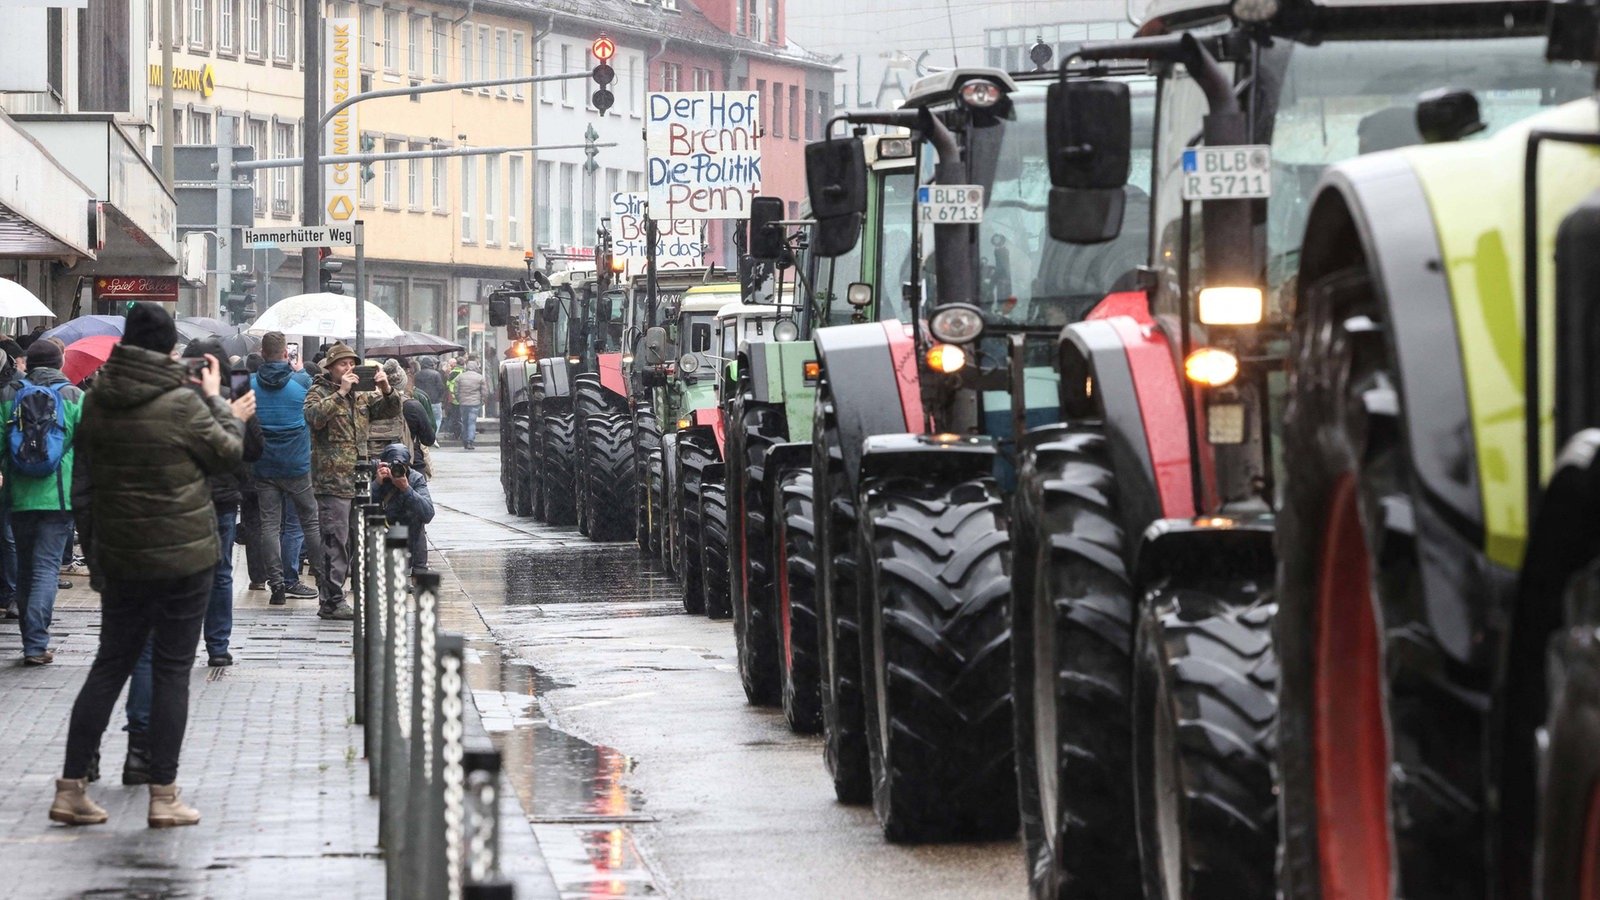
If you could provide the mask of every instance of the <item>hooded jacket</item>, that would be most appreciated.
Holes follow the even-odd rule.
[[[304,372],[295,372],[286,361],[271,361],[263,363],[251,380],[257,403],[257,418],[260,422],[265,442],[261,457],[251,468],[256,478],[287,479],[306,475],[311,469],[311,440],[303,403],[313,380]]]
[[[52,475],[36,478],[14,471],[10,457],[10,421],[16,397],[22,387],[21,381],[5,387],[0,394],[0,455],[3,455],[5,480],[3,491],[8,507],[13,511],[70,511],[75,457],[74,446],[81,416],[84,393],[70,382],[57,368],[40,367],[27,371],[24,378],[27,382],[40,385],[66,385],[59,393],[65,409],[66,442],[60,466]]]
[[[363,392],[352,390],[342,397],[338,392],[338,386],[327,373],[316,379],[306,396],[303,416],[312,429],[312,485],[314,494],[353,499],[358,493],[354,481],[356,462],[366,450],[370,420],[401,416],[402,411],[400,392],[392,390],[386,395],[376,391]]]
[[[431,404],[438,406],[445,396],[445,384],[443,376],[435,367],[425,365],[416,375],[415,382],[415,391],[427,396]]]
[[[238,470],[243,458],[243,427],[222,398],[204,398],[188,386],[184,366],[163,354],[121,343],[115,347],[85,401],[76,439],[86,450],[93,485],[92,528],[95,565],[110,579],[145,580],[187,577],[214,566],[219,555],[217,527],[207,476]]]

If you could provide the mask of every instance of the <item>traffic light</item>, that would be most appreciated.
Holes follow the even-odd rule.
[[[584,151],[586,158],[584,169],[587,174],[592,174],[598,170],[599,166],[597,162],[598,150],[595,144],[599,136],[592,124],[586,128],[585,139],[586,145]]]
[[[343,261],[331,258],[331,250],[325,247],[319,249],[319,278],[321,290],[326,293],[343,294],[344,283],[337,278],[343,267]]]
[[[222,295],[222,304],[228,315],[229,323],[236,325],[242,325],[256,318],[255,297],[256,278],[254,273],[241,273],[231,276],[232,287]]]
[[[362,163],[360,171],[362,184],[372,181],[375,177],[375,171],[372,163]],[[362,153],[370,153],[374,151],[376,147],[376,139],[370,135],[362,135],[360,145]]]
[[[607,87],[615,80],[615,72],[609,62],[614,56],[616,49],[615,41],[603,34],[592,43],[591,53],[598,62],[592,72],[592,77],[597,86],[591,102],[594,108],[603,115],[614,105],[615,96]]]

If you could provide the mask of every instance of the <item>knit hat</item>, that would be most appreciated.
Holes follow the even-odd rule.
[[[328,350],[326,355],[320,362],[325,369],[331,367],[335,362],[346,358],[359,361],[357,354],[346,344],[340,342],[332,345]]]
[[[138,302],[131,305],[127,312],[123,343],[164,354],[171,352],[177,341],[176,327],[172,318],[162,306],[148,302]]]
[[[63,354],[61,348],[53,342],[48,340],[37,340],[31,343],[26,355],[27,365],[30,370],[44,367],[59,369],[63,362]]]

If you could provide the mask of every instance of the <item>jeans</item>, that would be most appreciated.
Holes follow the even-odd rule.
[[[0,510],[0,608],[9,606],[17,596],[18,570],[18,559],[9,509]]]
[[[255,489],[252,485],[243,491],[235,539],[244,544],[249,584],[265,584],[267,579],[264,556],[260,544],[261,529],[259,503]]]
[[[236,509],[230,506],[217,508],[217,526],[221,549],[204,621],[204,639],[208,655],[216,656],[228,654],[233,618],[233,558]]]
[[[302,528],[297,508],[292,502],[283,506],[283,522],[281,532],[278,539],[281,559],[283,563],[284,583],[290,585],[298,583],[301,559],[304,554],[305,534]]]
[[[461,425],[461,438],[464,443],[470,444],[475,442],[477,427],[477,420],[481,407],[476,405],[460,405]]]
[[[298,570],[299,547],[290,546],[287,538],[274,541],[271,536],[280,534],[287,497],[296,513],[304,539],[310,548],[312,567],[324,602],[330,602],[337,596],[339,580],[330,580],[324,545],[324,537],[319,526],[318,498],[312,495],[309,474],[287,479],[258,479],[257,483],[261,514],[261,544],[266,553],[268,583],[274,590],[296,580],[285,576]]]
[[[65,544],[71,534],[73,522],[70,511],[12,511],[11,516],[19,563],[17,593],[21,617],[24,656],[39,656],[48,649],[49,633],[59,578],[60,562]]]
[[[154,641],[152,636],[141,652],[131,673],[128,685],[128,695],[125,707],[127,722],[124,730],[130,733],[148,733],[152,698],[153,665],[152,661]]]
[[[152,688],[149,722],[152,783],[165,785],[175,782],[180,751],[187,723],[190,677],[214,573],[210,568],[179,578],[132,581],[108,578],[102,593],[102,620],[98,652],[70,716],[63,778],[85,778],[118,697],[147,644],[151,646]]]
[[[325,606],[333,606],[344,601],[343,586],[348,576],[350,559],[350,535],[352,499],[320,494],[316,497],[320,522],[320,529],[326,562],[327,582],[331,591],[324,590],[321,603]]]
[[[69,522],[67,534],[62,555],[61,567],[65,567],[70,566],[73,561],[74,555],[73,551],[75,540],[75,526],[69,516]]]

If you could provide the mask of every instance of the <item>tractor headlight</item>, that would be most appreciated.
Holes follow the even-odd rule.
[[[1219,286],[1201,289],[1198,296],[1198,320],[1205,325],[1251,325],[1261,323],[1264,313],[1264,298],[1261,289],[1254,287]]]
[[[1184,361],[1185,376],[1192,383],[1207,387],[1221,387],[1233,381],[1239,374],[1239,360],[1233,353],[1216,348],[1207,347],[1192,351]]]
[[[978,338],[984,329],[984,324],[981,312],[975,307],[965,304],[955,304],[942,307],[931,316],[929,322],[930,331],[937,340],[947,343],[968,343]]]
[[[799,336],[799,329],[795,322],[789,319],[782,319],[775,323],[772,329],[772,338],[778,342],[791,342],[797,340]]]
[[[985,80],[974,80],[968,82],[961,87],[960,92],[961,99],[967,106],[979,108],[987,108],[992,107],[999,103],[1004,94],[1002,88],[996,83]]]
[[[678,365],[678,372],[685,375],[692,374],[698,371],[700,367],[700,363],[697,357],[692,353],[686,353],[679,358]]]
[[[936,372],[947,374],[952,374],[961,370],[967,364],[967,356],[965,351],[960,347],[953,344],[942,343],[933,345],[927,352],[925,358],[929,368]]]
[[[1235,18],[1242,22],[1265,22],[1276,16],[1280,8],[1279,0],[1235,0],[1232,4],[1232,11]]]

